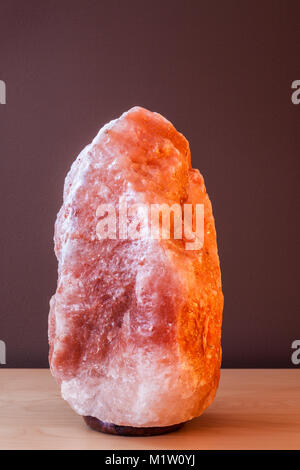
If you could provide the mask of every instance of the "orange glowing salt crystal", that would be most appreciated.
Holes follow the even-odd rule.
[[[140,433],[158,433],[159,429],[172,430],[173,426],[199,416],[214,399],[219,380],[221,357],[220,343],[223,300],[215,227],[211,204],[201,174],[191,167],[190,152],[187,140],[162,116],[139,107],[134,107],[118,119],[103,127],[90,145],[83,150],[73,164],[66,178],[63,204],[58,214],[55,229],[55,250],[58,261],[58,279],[57,290],[51,301],[49,320],[50,365],[52,373],[59,383],[63,397],[78,414],[89,417],[87,422],[94,427],[109,432]],[[154,204],[201,205],[204,209],[203,245],[198,249],[187,250],[185,239],[154,239],[150,237],[102,239],[97,236],[96,228],[99,223],[99,206],[106,204],[117,207],[121,197],[129,204]],[[174,232],[174,219],[170,229]]]

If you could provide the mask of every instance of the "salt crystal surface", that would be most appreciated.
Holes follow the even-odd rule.
[[[191,167],[190,152],[187,140],[163,117],[139,107],[134,107],[118,119],[103,127],[90,145],[83,150],[73,164],[65,180],[64,199],[55,224],[55,251],[58,261],[58,277],[57,290],[50,303],[49,325],[50,363],[52,373],[60,385],[63,397],[77,413],[119,425],[140,427],[153,426],[167,426],[185,421],[201,414],[214,398],[218,384],[221,355],[220,343],[223,299],[215,229],[211,206],[201,174]],[[150,238],[103,240],[96,237],[97,209],[100,204],[109,203],[118,206],[120,196],[130,202],[148,204],[204,204],[204,246],[199,250],[186,251],[184,240],[155,240]]]

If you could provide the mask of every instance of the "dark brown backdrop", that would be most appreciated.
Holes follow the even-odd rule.
[[[299,203],[297,199],[299,174],[299,141],[300,106],[291,103],[291,82],[300,78],[300,3],[291,1],[196,1],[188,0],[52,1],[10,1],[0,2],[0,78],[7,83],[7,105],[0,105],[1,204],[1,297],[0,338],[7,343],[7,367],[47,367],[47,325],[48,303],[56,285],[56,264],[52,241],[54,220],[61,203],[64,178],[71,163],[83,146],[89,142],[104,123],[137,104],[162,113],[190,140],[193,165],[203,173],[214,208],[217,227],[225,297],[223,336],[224,367],[290,367],[291,342],[300,337],[298,258],[297,258]]]

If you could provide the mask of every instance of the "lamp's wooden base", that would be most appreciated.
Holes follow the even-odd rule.
[[[122,426],[116,425],[112,423],[103,422],[94,417],[88,416],[84,416],[83,418],[87,425],[94,430],[104,433],[111,434],[127,436],[151,436],[169,433],[177,430],[181,428],[185,423],[181,423],[169,426],[157,427],[140,427]]]

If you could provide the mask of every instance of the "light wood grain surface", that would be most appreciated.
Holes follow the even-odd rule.
[[[0,449],[170,449],[300,449],[300,370],[222,370],[219,390],[214,403],[202,416],[185,425],[183,429],[169,435],[148,437],[126,437],[106,435],[90,430],[84,423],[81,417],[75,414],[60,396],[59,389],[47,369],[0,369]]]

